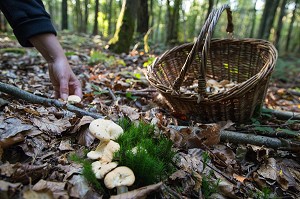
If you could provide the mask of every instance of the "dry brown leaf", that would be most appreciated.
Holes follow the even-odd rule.
[[[147,195],[158,190],[159,190],[162,185],[162,182],[159,182],[159,183],[140,188],[132,191],[130,191],[126,193],[116,195],[109,197],[112,199],[142,199],[146,198]]]
[[[81,175],[73,175],[71,179],[68,182],[73,185],[69,191],[70,197],[78,198],[82,198],[86,195],[90,188],[85,178]]]
[[[35,126],[36,126],[42,131],[55,135],[59,135],[70,127],[71,125],[69,121],[70,120],[64,119],[58,119],[51,121],[47,118],[32,118],[31,120]]]
[[[16,189],[22,186],[22,184],[20,183],[11,183],[6,181],[0,180],[0,190],[3,191],[9,191],[11,189]]]
[[[234,173],[233,175],[234,179],[235,179],[240,182],[243,183],[246,178],[243,176],[238,175]]]
[[[273,158],[269,158],[257,171],[257,173],[266,179],[269,179],[273,181],[276,181],[277,177],[277,168],[276,170],[277,165],[276,160]]]
[[[61,151],[72,151],[75,149],[70,145],[72,145],[70,140],[63,140],[60,142],[59,149]]]
[[[6,138],[12,137],[21,132],[29,130],[32,128],[33,128],[33,126],[28,124],[24,124],[20,119],[16,118],[8,118],[8,119],[1,121],[0,119],[0,141]]]
[[[41,191],[37,192],[32,190],[28,190],[23,193],[23,198],[26,199],[54,199],[52,192],[48,190]]]
[[[68,199],[69,197],[67,191],[65,189],[66,183],[64,182],[58,182],[46,181],[42,179],[36,183],[33,187],[32,190],[36,191],[51,190],[55,199]]]
[[[80,120],[74,127],[72,131],[70,133],[72,134],[78,132],[81,128],[83,126],[87,124],[89,124],[95,119],[90,116],[83,116]]]
[[[122,111],[124,115],[130,118],[131,121],[134,121],[139,119],[140,115],[137,109],[126,105],[121,105],[120,107],[121,113]]]

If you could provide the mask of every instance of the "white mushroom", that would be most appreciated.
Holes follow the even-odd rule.
[[[117,167],[118,163],[116,162],[104,163],[100,161],[96,161],[92,163],[92,169],[95,174],[96,178],[99,179],[103,179],[106,174],[112,170]]]
[[[111,140],[107,142],[101,142],[97,147],[95,151],[90,151],[87,155],[88,158],[92,159],[96,159],[101,161],[102,162],[110,162],[112,161],[114,152],[118,151],[120,149],[120,145],[117,143]]]
[[[117,188],[117,194],[123,193],[128,191],[128,190],[127,186],[131,186],[134,182],[135,181],[135,177],[133,172],[130,168],[123,166],[121,166],[116,168],[110,172],[105,176],[104,181],[105,186],[109,189]]]
[[[112,121],[111,120],[101,119],[97,119],[95,120],[94,120],[90,123],[89,128],[90,132],[97,138],[102,141],[116,140],[123,132],[123,131],[122,127],[121,127]]]
[[[80,103],[81,102],[81,98],[79,96],[75,95],[70,95],[69,97],[68,95],[67,102],[72,104],[75,103]]]

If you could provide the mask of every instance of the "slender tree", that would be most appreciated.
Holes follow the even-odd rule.
[[[116,53],[124,53],[122,52],[128,53],[130,48],[131,43],[133,39],[133,37],[135,26],[136,17],[137,9],[137,0],[123,0],[122,8],[117,22],[116,29],[114,36],[109,42],[109,49]]]
[[[286,10],[286,6],[287,0],[282,0],[280,7],[280,14],[278,18],[276,30],[275,36],[275,40],[274,42],[277,49],[279,49],[279,42],[281,35],[282,28],[283,24],[283,17],[285,16]]]
[[[177,42],[178,40],[178,33],[179,17],[179,13],[181,5],[181,0],[174,0],[174,4],[172,7],[170,4],[170,0],[168,0],[166,1],[167,5],[167,20],[168,18],[167,25],[167,43],[172,44]]]
[[[268,40],[269,38],[271,29],[273,25],[273,23],[278,5],[279,5],[279,0],[266,0],[265,5],[265,6],[262,17],[260,27],[258,34],[258,38],[260,38]]]
[[[296,17],[296,12],[297,8],[299,5],[299,0],[296,0],[295,3],[295,7],[294,7],[292,16],[291,21],[289,25],[288,33],[286,41],[285,51],[288,52],[291,38],[291,34],[293,29],[294,22]],[[299,40],[299,34],[297,39]]]
[[[112,10],[113,0],[108,0],[108,35],[110,36],[112,33]]]
[[[212,10],[214,3],[214,1],[213,0],[209,0],[208,3],[209,3],[207,12],[205,20],[206,19],[207,19],[209,15]]]
[[[61,8],[62,12],[61,10],[62,16],[62,30],[67,29],[68,29],[68,4],[67,0],[62,0],[62,4]]]
[[[88,19],[89,11],[88,7],[89,3],[89,0],[85,0],[84,3],[84,17],[82,27],[82,31],[85,33],[87,33]]]
[[[99,0],[95,0],[95,7],[94,20],[93,35],[98,35],[98,20],[99,6]]]
[[[250,38],[254,37],[254,33],[256,22],[256,12],[257,12],[256,8],[257,0],[255,0],[252,10],[252,14],[253,12],[252,17],[252,21],[250,34]]]
[[[136,31],[141,34],[146,34],[149,28],[149,19],[148,8],[148,4],[147,0],[138,0],[139,4],[138,5],[137,27],[137,29]]]
[[[77,27],[77,31],[80,32],[82,32],[83,28],[82,29],[83,23],[83,18],[82,13],[81,2],[80,0],[76,0],[75,6],[76,20],[75,26]]]

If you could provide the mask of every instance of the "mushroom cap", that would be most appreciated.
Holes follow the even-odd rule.
[[[118,143],[111,140],[107,141],[109,142],[101,142],[97,147],[95,151],[90,151],[87,155],[88,158],[93,159],[100,159],[101,162],[110,162],[112,161],[114,152],[118,151],[120,149],[120,145]]]
[[[133,172],[130,168],[123,166],[121,166],[116,168],[110,172],[105,176],[104,181],[105,186],[109,189],[112,189],[116,187],[123,186],[130,186],[134,183],[135,179],[135,177]]]
[[[69,97],[68,95],[67,102],[70,103],[80,103],[81,102],[81,98],[79,96],[75,95],[70,95]]]
[[[90,132],[97,138],[100,140],[105,141],[111,140],[115,140],[124,132],[122,128],[123,127],[121,127],[112,121],[111,120],[101,119],[95,119],[90,123],[89,128]]]
[[[96,178],[99,179],[103,179],[106,174],[112,170],[117,167],[118,163],[116,162],[112,162],[108,163],[106,162],[104,163],[100,161],[96,161],[92,163],[92,169],[95,174]]]

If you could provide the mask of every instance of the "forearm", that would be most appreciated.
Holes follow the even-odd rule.
[[[32,44],[42,55],[46,60],[49,63],[53,63],[55,60],[60,59],[66,59],[65,56],[64,51],[61,46],[57,38],[54,34],[49,33],[45,33],[45,34],[36,35],[30,38],[29,39]]]

